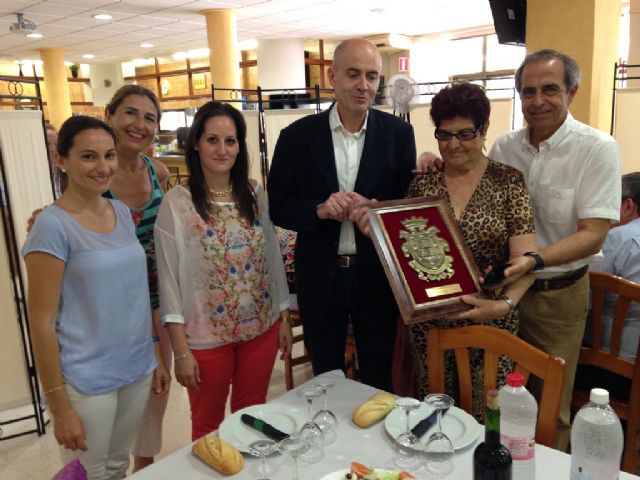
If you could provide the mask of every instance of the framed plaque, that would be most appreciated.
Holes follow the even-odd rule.
[[[391,286],[405,324],[409,324],[467,310],[472,307],[460,301],[459,297],[468,294],[477,294],[480,290],[478,269],[463,239],[462,234],[444,199],[435,197],[420,197],[418,198],[380,202],[368,212],[372,239]]]

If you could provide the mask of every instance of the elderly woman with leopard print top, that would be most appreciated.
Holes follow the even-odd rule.
[[[430,114],[436,127],[435,136],[444,165],[443,170],[416,175],[408,189],[406,197],[437,196],[446,199],[480,271],[485,273],[488,267],[502,264],[527,252],[536,250],[534,218],[523,174],[511,167],[495,162],[484,155],[483,151],[489,124],[490,103],[481,87],[468,83],[454,83],[440,91],[433,99]],[[533,275],[526,275],[516,279],[508,279],[503,288],[493,291],[485,291],[483,297],[463,296],[462,300],[474,308],[450,317],[421,322],[408,327],[409,347],[418,399],[428,393],[428,373],[426,364],[426,336],[430,327],[446,328],[481,323],[517,333],[518,329],[518,303],[533,281]],[[483,414],[483,379],[482,356],[477,352],[472,352],[473,414],[480,419]],[[456,398],[454,358],[447,358],[446,381],[446,392]],[[512,363],[504,358],[500,360],[498,384],[502,384],[506,375],[512,368]],[[367,232],[365,216],[358,216],[358,225]]]

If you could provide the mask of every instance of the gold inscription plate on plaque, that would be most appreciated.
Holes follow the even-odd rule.
[[[461,288],[460,284],[451,284],[447,285],[438,287],[424,289],[427,295],[430,298],[439,296],[462,292],[462,288]]]

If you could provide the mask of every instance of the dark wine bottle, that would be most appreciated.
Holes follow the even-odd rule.
[[[512,459],[508,449],[500,443],[500,413],[498,399],[498,390],[493,389],[488,391],[487,398],[487,404],[485,418],[485,441],[478,445],[474,452],[474,480],[512,480]]]

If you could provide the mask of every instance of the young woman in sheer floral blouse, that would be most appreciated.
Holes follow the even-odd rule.
[[[155,227],[160,293],[161,318],[169,330],[175,357],[175,374],[179,383],[188,388],[192,417],[192,436],[194,440],[218,428],[224,416],[225,404],[232,384],[231,411],[265,402],[268,384],[278,348],[285,354],[291,349],[291,329],[288,319],[288,291],[282,258],[273,225],[269,219],[266,195],[263,189],[248,177],[249,160],[246,144],[246,126],[241,113],[231,106],[217,102],[209,102],[198,110],[187,140],[186,159],[190,175],[188,184],[175,187],[164,198]]]

